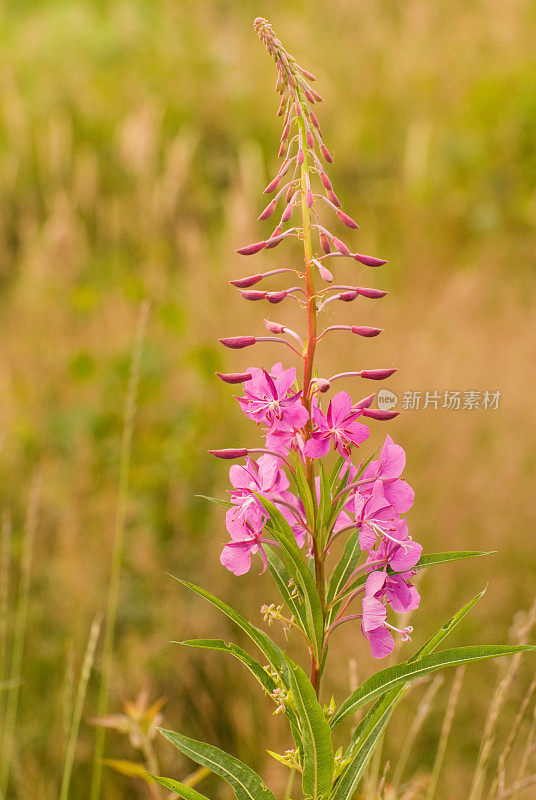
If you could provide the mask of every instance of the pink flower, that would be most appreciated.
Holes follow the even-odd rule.
[[[369,428],[356,420],[362,415],[362,409],[352,410],[352,402],[350,396],[347,392],[341,391],[334,396],[329,405],[325,417],[318,407],[313,408],[313,418],[316,428],[311,437],[306,443],[304,452],[307,457],[316,458],[324,456],[329,452],[331,439],[335,448],[346,460],[350,459],[352,446],[360,444],[369,437]]]
[[[280,429],[291,430],[303,427],[307,423],[309,416],[301,401],[301,392],[292,392],[291,388],[296,380],[296,369],[292,368],[284,370],[280,362],[272,368],[270,373],[263,369],[253,368],[247,370],[252,376],[244,385],[245,396],[238,399],[244,413],[258,424],[265,424],[272,432]]]
[[[354,509],[356,525],[359,529],[359,539],[361,550],[371,552],[379,538],[395,536],[397,531],[397,526],[400,522],[398,514],[383,494],[383,484],[377,480],[372,486],[372,492],[367,496],[363,496],[361,489],[366,487],[359,487],[354,496]]]
[[[371,653],[374,658],[382,658],[391,653],[394,647],[394,642],[391,630],[399,633],[404,641],[408,641],[413,628],[409,626],[403,629],[399,629],[387,622],[387,610],[382,600],[386,600],[396,610],[408,611],[417,607],[420,599],[417,591],[403,580],[395,579],[381,571],[375,571],[370,573],[367,579],[365,589],[365,595],[362,602],[362,630],[371,645]]]
[[[404,513],[412,506],[414,498],[414,490],[404,481],[399,478],[405,468],[406,458],[405,453],[402,447],[394,444],[389,434],[386,438],[378,459],[369,463],[363,473],[362,479],[382,479],[384,496],[399,513]],[[360,493],[365,496],[372,492],[372,484],[360,487]]]
[[[220,563],[236,575],[242,575],[248,572],[251,566],[251,556],[259,551],[263,561],[263,573],[267,565],[266,555],[262,547],[262,533],[265,524],[266,518],[253,497],[255,504],[248,502],[236,505],[229,509],[226,515],[226,526],[232,539],[224,547],[220,559]]]

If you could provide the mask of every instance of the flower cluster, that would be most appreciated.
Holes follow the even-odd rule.
[[[377,336],[382,330],[366,325],[330,325],[318,332],[322,311],[334,301],[378,300],[387,292],[343,282],[336,284],[328,264],[334,259],[349,259],[368,267],[382,266],[385,260],[355,252],[328,228],[321,212],[333,213],[348,229],[359,227],[343,209],[324,167],[333,160],[323,141],[321,128],[312,107],[322,99],[311,85],[314,79],[283,47],[266,21],[258,18],[254,27],[276,63],[283,125],[279,155],[284,161],[264,192],[275,195],[258,218],[267,221],[282,203],[281,217],[271,235],[236,251],[244,257],[271,250],[286,239],[302,241],[304,262],[300,267],[277,266],[231,281],[245,300],[279,304],[288,298],[304,309],[308,319],[304,336],[282,323],[264,320],[269,336],[242,335],[219,339],[224,346],[239,350],[264,341],[289,348],[302,363],[303,375],[279,362],[269,370],[255,365],[242,373],[217,373],[228,384],[243,385],[244,394],[236,398],[244,414],[261,428],[266,442],[263,448],[238,448],[211,452],[224,459],[246,458],[243,465],[233,465],[230,470],[231,492],[226,524],[230,539],[223,548],[221,563],[238,576],[250,570],[253,555],[259,554],[264,571],[269,563],[267,548],[279,548],[268,509],[275,506],[289,525],[305,559],[313,561],[316,584],[322,607],[325,641],[341,623],[359,618],[374,657],[383,657],[394,649],[393,630],[407,640],[411,628],[398,629],[387,621],[387,605],[397,614],[417,609],[420,597],[411,580],[423,549],[409,537],[405,514],[413,504],[413,491],[401,477],[405,464],[405,452],[387,436],[377,459],[354,466],[352,455],[371,435],[364,419],[387,421],[398,414],[371,408],[374,394],[355,402],[346,391],[336,392],[327,403],[323,397],[340,378],[358,378],[376,381],[392,376],[394,369],[361,369],[320,378],[315,371],[315,348],[338,330],[367,338]],[[362,559],[352,567],[349,578],[328,605],[326,598],[326,563],[333,551],[333,540],[342,535],[357,537]],[[333,514],[321,516],[320,509],[325,503],[326,461],[331,458],[335,479],[327,490]],[[291,286],[262,289],[252,287],[286,273],[292,274]],[[361,601],[361,613],[345,614],[355,597]],[[312,511],[295,476],[303,474]],[[300,221],[291,223],[299,211]]]

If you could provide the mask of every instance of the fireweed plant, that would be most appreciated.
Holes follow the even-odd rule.
[[[236,251],[247,257],[295,239],[304,246],[301,266],[270,269],[231,282],[246,300],[278,304],[285,300],[297,303],[307,315],[304,334],[275,321],[264,320],[269,336],[242,335],[219,339],[222,345],[237,350],[266,341],[291,351],[301,362],[301,372],[278,361],[269,369],[256,365],[243,373],[217,374],[226,383],[244,386],[238,401],[242,412],[263,430],[264,448],[239,447],[211,452],[218,458],[243,461],[230,467],[230,501],[224,501],[229,539],[222,548],[221,563],[238,577],[249,571],[254,559],[271,574],[283,602],[262,607],[266,622],[280,621],[287,635],[294,631],[304,639],[310,660],[305,669],[296,663],[268,635],[211,593],[183,580],[182,584],[217,607],[244,631],[263,654],[259,662],[237,645],[219,639],[187,640],[181,644],[229,653],[249,669],[279,711],[285,713],[295,745],[283,754],[270,754],[301,777],[304,798],[348,800],[354,796],[369,760],[395,708],[412,680],[441,668],[536,648],[508,646],[474,646],[435,651],[482,594],[472,599],[406,662],[377,671],[340,704],[322,705],[318,700],[332,636],[339,627],[347,623],[368,640],[374,660],[392,653],[396,636],[409,642],[412,627],[398,625],[396,616],[418,608],[420,596],[412,581],[419,569],[484,554],[472,551],[423,555],[421,546],[410,537],[404,515],[413,504],[414,492],[402,476],[405,465],[405,451],[387,435],[377,457],[355,458],[355,451],[369,439],[369,429],[363,420],[389,421],[397,412],[372,409],[373,394],[356,401],[346,392],[332,389],[341,377],[378,381],[392,376],[394,369],[359,369],[320,378],[315,369],[315,350],[338,330],[364,338],[376,337],[381,330],[365,325],[331,324],[321,329],[322,312],[333,304],[382,298],[386,292],[371,288],[337,283],[332,274],[340,259],[349,259],[374,268],[387,262],[355,251],[327,226],[334,222],[355,230],[359,226],[342,209],[324,165],[333,163],[313,108],[322,99],[312,86],[315,79],[285,49],[266,20],[258,17],[253,26],[275,62],[283,128],[279,153],[283,163],[264,193],[275,194],[258,218],[264,222],[282,207],[281,217],[269,237]],[[230,783],[238,800],[275,800],[275,796],[252,769],[218,748],[170,731],[161,731],[181,752]],[[341,722],[372,703],[347,741],[335,751],[334,740]],[[188,800],[206,800],[197,790],[168,778],[156,778],[162,784]],[[290,286],[273,291],[259,288],[267,277],[288,274]]]

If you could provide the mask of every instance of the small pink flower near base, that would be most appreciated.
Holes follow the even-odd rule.
[[[317,458],[325,456],[329,452],[331,441],[335,448],[345,460],[351,459],[352,446],[358,446],[367,439],[370,433],[368,427],[357,421],[362,414],[362,409],[352,410],[352,401],[350,396],[347,392],[341,391],[335,395],[329,404],[326,416],[316,406],[313,411],[313,421],[316,427],[312,434],[311,438],[305,445],[305,455],[311,458]]]

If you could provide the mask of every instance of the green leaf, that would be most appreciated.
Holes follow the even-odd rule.
[[[417,653],[408,660],[411,663],[433,652],[437,647],[452,631],[472,608],[482,597],[488,588],[486,587],[466,604],[437,631],[417,652]]]
[[[380,695],[397,686],[439,669],[495,657],[505,656],[518,652],[532,651],[536,650],[536,646],[520,646],[485,645],[454,648],[389,667],[375,674],[368,679],[346,699],[337,711],[332,720],[332,727]]]
[[[208,800],[207,797],[194,789],[172,779],[152,775],[148,773],[154,780],[166,788],[169,789],[185,800]]]
[[[307,621],[305,605],[303,601],[303,595],[300,593],[299,597],[295,597],[292,593],[289,584],[291,578],[290,574],[286,568],[272,548],[266,546],[264,547],[268,562],[268,568],[286,604],[296,621],[305,632],[307,632]],[[299,588],[296,584],[296,589],[299,593]]]
[[[323,645],[324,624],[321,603],[314,579],[306,563],[302,551],[298,548],[292,528],[275,505],[261,495],[254,493],[270,518],[268,528],[280,544],[283,560],[292,578],[301,590],[304,599],[307,623],[307,631],[317,662]]]
[[[355,732],[353,740],[344,757],[350,759],[336,780],[330,800],[351,800],[356,792],[359,782],[396,706],[405,692],[405,686],[391,691],[381,698],[362,720]]]
[[[323,549],[327,541],[328,529],[325,523],[331,512],[331,488],[323,464],[320,462],[320,487],[319,510],[316,525],[317,535],[319,539],[320,547]]]
[[[195,593],[203,597],[221,611],[244,631],[263,653],[280,676],[284,683],[288,688],[287,666],[282,651],[271,639],[267,634],[250,623],[237,612],[221,600],[213,595],[209,592],[194,584],[172,575],[180,583]]]
[[[418,563],[416,564],[415,569],[421,569],[446,563],[470,558],[479,557],[491,554],[496,551],[451,551],[449,552],[445,552],[425,555],[421,557]]]
[[[270,695],[277,687],[276,683],[267,671],[254,659],[245,651],[240,647],[232,642],[227,644],[222,639],[191,639],[173,643],[185,646],[211,650],[229,654],[234,656],[246,666],[258,681],[266,690]]]
[[[361,550],[359,544],[359,534],[357,530],[348,537],[342,556],[334,570],[330,581],[327,593],[326,600],[328,604],[340,593],[357,565],[361,556]],[[332,617],[336,610],[334,607],[330,612],[330,622]]]
[[[261,779],[253,770],[238,759],[228,754],[215,746],[195,740],[169,730],[159,729],[164,736],[178,749],[198,764],[205,766],[228,783],[232,788],[238,800],[275,800],[273,793],[268,789]]]
[[[303,746],[303,792],[305,797],[310,797],[315,800],[328,797],[331,790],[334,765],[334,757],[330,726],[326,720],[323,710],[318,701],[312,685],[303,670],[288,658],[291,694],[301,726]]]
[[[316,504],[312,496],[301,461],[297,458],[295,472],[290,474],[295,484],[298,496],[301,498],[305,509],[307,521],[311,526],[314,525]]]

